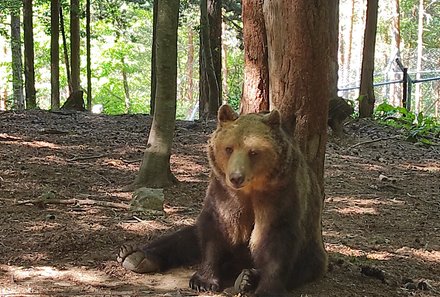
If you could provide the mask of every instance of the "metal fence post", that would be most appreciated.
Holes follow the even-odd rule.
[[[409,109],[410,102],[408,105],[408,68],[405,67],[401,70],[403,70],[403,78],[402,103],[402,107],[406,108],[408,111]]]

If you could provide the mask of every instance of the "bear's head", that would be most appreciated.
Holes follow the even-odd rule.
[[[218,112],[218,125],[210,140],[208,155],[213,173],[231,189],[238,191],[248,192],[256,190],[259,191],[267,189],[272,185],[277,182],[277,178],[285,167],[285,163],[289,157],[289,143],[281,127],[281,119],[279,111],[273,110],[269,113],[253,113],[240,116],[228,105],[222,105]]]

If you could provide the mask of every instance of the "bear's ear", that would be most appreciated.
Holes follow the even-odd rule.
[[[275,109],[268,113],[270,114],[264,115],[263,122],[270,126],[271,127],[280,127],[281,123],[281,116],[279,111]]]
[[[232,108],[232,107],[226,104],[225,104],[221,106],[218,111],[218,123],[221,124],[227,122],[236,120],[239,116],[238,115]]]

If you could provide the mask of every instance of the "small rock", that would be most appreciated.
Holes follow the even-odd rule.
[[[54,214],[47,214],[46,216],[46,220],[54,220],[56,218]]]
[[[164,196],[163,189],[158,189],[142,187],[134,191],[130,205],[131,211],[164,211],[163,206],[164,200]]]
[[[422,280],[418,282],[417,287],[420,290],[427,291],[432,289],[431,285],[425,280]]]
[[[417,290],[417,286],[416,284],[412,282],[409,282],[405,284],[404,287],[405,289],[410,290]]]

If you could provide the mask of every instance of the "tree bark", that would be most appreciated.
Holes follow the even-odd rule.
[[[216,110],[222,103],[222,0],[207,0],[207,8],[209,28],[210,45],[211,47],[212,57],[215,75],[217,81],[218,91],[218,104]]]
[[[51,46],[50,44],[51,52],[51,110],[59,110],[60,106],[60,102],[59,65],[59,27],[60,25],[59,20],[59,16],[60,4],[59,0],[51,0]]]
[[[79,15],[80,9],[79,0],[71,0],[70,15],[70,31],[71,41],[70,39],[71,45],[71,73],[72,93],[75,93],[80,90],[80,22]]]
[[[244,71],[243,94],[241,101],[241,114],[264,111],[269,110],[269,71],[268,64],[267,41],[266,30],[264,22],[263,7],[263,0],[242,0],[242,7],[243,32],[244,48]]]
[[[62,36],[63,44],[63,50],[65,63],[66,69],[66,73],[69,89],[70,95],[72,92],[72,85],[70,67],[70,62],[68,53],[67,42],[66,38],[64,21],[63,12],[62,6],[60,4],[60,12],[59,10],[60,16],[60,27]]]
[[[179,5],[179,0],[158,0],[158,9],[156,50],[156,74],[157,82],[155,111],[146,149],[141,167],[133,186],[135,188],[146,186],[149,187],[165,187],[176,181],[170,169],[170,163],[171,149],[175,125],[177,86],[177,36]]]
[[[320,185],[323,190],[324,159],[327,134],[327,118],[329,98],[336,97],[337,90],[336,86],[338,65],[337,61],[338,1],[320,0],[316,1],[300,0],[269,0],[264,2],[263,8],[267,33],[270,85],[270,102],[271,108],[276,108],[280,110],[284,127],[292,136],[299,145],[309,164],[316,174]]]
[[[200,56],[199,54],[200,63],[199,102],[199,118],[215,118],[221,101],[219,82],[216,72],[216,62],[214,62],[214,57],[218,57],[218,55],[214,56],[215,42],[211,45],[211,28],[208,6],[208,0],[200,0],[200,7],[201,13],[200,20],[201,24],[200,33]],[[216,2],[221,0],[212,0]]]
[[[12,81],[13,87],[14,107],[19,110],[25,110],[25,103],[23,89],[23,80],[22,75],[23,67],[22,63],[21,42],[21,38],[20,29],[21,25],[20,18],[20,9],[11,9],[11,44],[12,66]]]
[[[375,99],[373,83],[374,63],[375,50],[378,8],[378,0],[367,0],[367,6],[366,21],[364,39],[363,56],[362,61],[361,80],[359,96],[359,118],[372,117],[374,109]]]
[[[24,50],[25,80],[26,102],[26,109],[33,109],[37,107],[36,99],[35,80],[34,57],[34,49],[33,26],[33,7],[32,0],[23,0],[23,12],[24,44]]]

